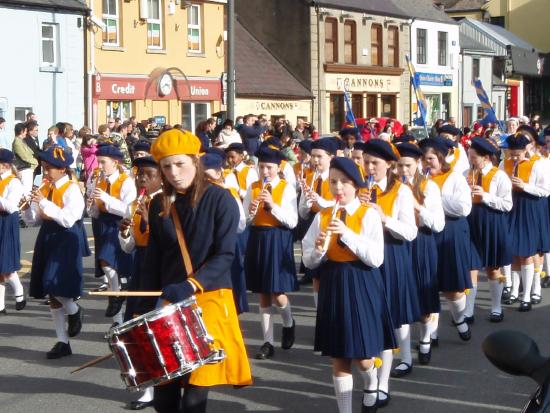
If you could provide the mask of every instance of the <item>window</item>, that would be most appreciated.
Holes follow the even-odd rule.
[[[505,28],[505,17],[503,16],[494,16],[496,17],[491,16],[490,21],[491,24],[499,26],[503,28]]]
[[[26,117],[28,113],[32,112],[32,107],[15,107],[14,110],[14,120],[16,123],[19,122],[26,122]]]
[[[119,9],[118,0],[103,0],[103,22],[107,28],[103,32],[103,44],[113,46],[119,46]]]
[[[345,118],[345,111],[344,94],[330,94],[330,131],[336,131],[340,130],[344,122]]]
[[[438,32],[438,64],[441,66],[446,66],[447,64],[447,32]]]
[[[201,10],[200,5],[191,5],[188,9],[187,13],[188,17],[188,51],[194,53],[202,53],[201,24]]]
[[[204,103],[182,102],[182,125],[184,129],[194,132],[198,124],[202,121],[207,120],[210,116],[210,103]]]
[[[382,66],[382,56],[383,58],[382,49],[382,26],[374,23],[371,27],[371,64],[374,66]]]
[[[106,114],[107,118],[119,118],[123,121],[129,119],[132,115],[132,101],[107,101]]]
[[[162,49],[162,37],[161,33],[162,25],[162,11],[161,6],[162,0],[147,0],[148,6],[147,33],[147,47],[151,49]]]
[[[382,106],[381,115],[382,117],[386,117],[395,118],[396,116],[396,96],[394,95],[382,95]]]
[[[378,117],[378,96],[375,94],[368,94],[367,97],[367,118]]]
[[[363,95],[361,94],[353,94],[351,97],[351,101],[352,111],[355,117],[359,118],[363,117]]]
[[[325,21],[325,61],[328,63],[334,63],[338,61],[338,21],[333,18],[327,18]]]
[[[350,20],[346,20],[344,24],[344,58],[346,64],[357,64],[356,43],[356,23]]]
[[[57,25],[49,23],[42,23],[41,29],[42,51],[42,59],[41,66],[56,67],[58,62],[57,49]]]
[[[480,74],[480,62],[479,58],[473,58],[472,61],[472,84],[479,78]]]
[[[427,61],[426,56],[427,56],[426,51],[427,44],[426,43],[427,38],[426,35],[426,29],[417,29],[417,63],[420,64],[426,64]]]
[[[388,66],[399,67],[400,63],[399,54],[399,32],[397,27],[393,26],[388,28]]]

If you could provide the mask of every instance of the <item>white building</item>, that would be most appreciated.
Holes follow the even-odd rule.
[[[0,67],[0,116],[7,120],[6,130],[10,138],[15,124],[24,121],[28,112],[33,112],[38,116],[40,139],[45,139],[47,129],[58,122],[64,121],[72,123],[76,129],[84,124],[84,70],[85,66],[84,37],[87,9],[85,4],[77,0],[1,0],[0,5],[0,36],[3,40],[2,45],[2,63]]]

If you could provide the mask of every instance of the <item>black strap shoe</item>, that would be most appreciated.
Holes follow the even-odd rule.
[[[57,359],[66,356],[72,355],[72,351],[69,343],[57,342],[52,349],[46,355],[47,359]]]
[[[467,331],[463,332],[458,331],[458,329],[457,329],[460,339],[464,341],[469,341],[471,338],[471,330],[468,325]],[[455,323],[453,320],[453,325],[456,327],[460,326],[464,324],[469,325],[466,322],[465,320],[459,323]]]
[[[74,337],[79,334],[82,328],[82,309],[77,303],[78,309],[78,310],[75,314],[71,315],[68,315],[68,333],[69,337]]]
[[[504,301],[504,304],[509,305],[511,305],[517,302],[518,300],[518,298],[516,296],[510,295],[508,299]]]
[[[412,365],[404,362],[401,362],[391,371],[390,376],[393,378],[400,378],[405,376],[411,373],[412,371]],[[407,368],[403,369],[398,369],[399,366],[404,366]]]
[[[464,321],[469,325],[473,325],[475,322],[475,317],[472,315],[471,317],[467,317],[467,316],[464,317]]]
[[[8,315],[8,314],[5,308],[1,310],[0,311],[0,316],[4,316]]]
[[[113,317],[120,312],[125,299],[123,298],[125,297],[109,297],[108,302],[108,306],[105,313],[105,317]]]
[[[541,303],[542,299],[541,295],[537,294],[531,294],[531,301],[532,305],[537,305]]]
[[[260,348],[259,352],[256,354],[255,358],[260,360],[264,360],[270,358],[272,358],[274,354],[274,347],[269,342],[265,342]]]
[[[362,405],[362,412],[360,413],[376,413],[376,412],[378,408],[378,391],[376,390],[364,390],[365,395],[366,394],[376,394],[376,400],[373,406],[367,406],[363,404]]]
[[[145,402],[146,401],[141,401],[137,400],[139,401],[131,401],[128,405],[128,409],[131,410],[141,410],[151,406],[153,406],[153,400]]]
[[[518,310],[520,312],[528,312],[532,310],[532,306],[530,302],[520,301],[520,304]]]
[[[511,292],[511,288],[509,287],[505,287],[503,290],[501,298],[501,303],[506,303],[506,301],[510,299]]]
[[[26,300],[24,299],[22,301],[16,301],[15,305],[15,309],[18,311],[20,311],[24,309],[26,305]],[[16,296],[15,298],[17,299],[23,297],[23,298],[25,297],[22,295],[20,296]]]
[[[489,316],[489,321],[493,323],[498,323],[503,321],[504,317],[503,312],[499,313],[495,312],[491,312]]]
[[[430,342],[426,342],[420,341],[419,344],[422,345],[430,345],[429,351],[426,353],[421,352],[420,350],[420,346],[419,345],[418,358],[420,364],[425,365],[429,364],[431,360],[431,340]]]
[[[282,332],[281,348],[286,350],[291,348],[293,346],[295,339],[295,321],[293,318],[293,323],[291,327],[283,327]]]
[[[388,405],[390,401],[390,397],[389,393],[386,392],[381,390],[378,390],[377,399],[377,407],[381,408],[386,406]],[[381,397],[382,394],[385,397]]]

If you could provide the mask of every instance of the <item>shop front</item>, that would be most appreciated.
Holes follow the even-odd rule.
[[[241,98],[237,97],[235,113],[241,116],[248,114],[265,114],[274,122],[280,118],[284,118],[289,121],[296,126],[297,119],[301,119],[307,122],[311,121],[312,111],[312,99],[297,100],[293,99],[275,99],[253,98]]]
[[[416,75],[426,99],[427,105],[426,123],[430,125],[434,124],[439,119],[447,119],[457,116],[458,100],[458,82],[453,78],[453,74],[445,74],[435,73],[417,72]],[[413,109],[417,104],[415,99]]]

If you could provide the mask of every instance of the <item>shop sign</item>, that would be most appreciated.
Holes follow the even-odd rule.
[[[416,75],[417,82],[421,85],[428,86],[453,86],[453,76],[449,74],[439,74],[431,73],[417,72]]]
[[[278,110],[289,111],[294,110],[298,108],[298,103],[292,102],[265,101],[263,102],[256,102],[256,106],[257,110],[262,111],[267,111]]]
[[[400,90],[400,76],[367,75],[359,75],[329,74],[331,73],[325,75],[326,87],[327,91],[342,91],[347,90],[351,92],[391,92],[398,93]]]

